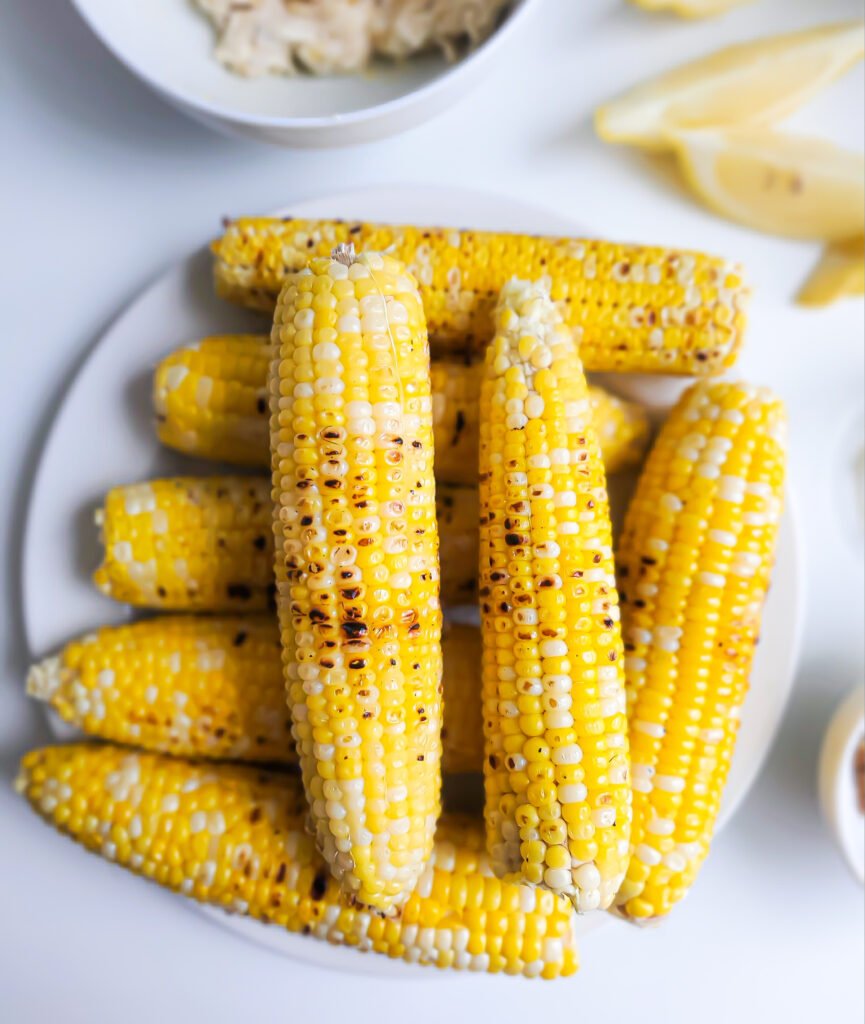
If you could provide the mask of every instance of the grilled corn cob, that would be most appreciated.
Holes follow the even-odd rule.
[[[67,722],[90,736],[172,755],[273,763],[296,764],[281,668],[280,639],[275,620],[268,616],[205,617],[184,615],[159,617],[121,626],[103,628],[69,643],[61,652],[34,665],[27,676],[27,693],[48,704]],[[480,697],[480,636],[476,627],[453,624],[443,631],[444,686],[443,769],[447,772],[479,772],[484,754]]]
[[[173,352],[157,366],[153,394],[159,439],[166,445],[192,455],[245,465],[269,465],[268,407],[266,381],[272,350],[263,336],[226,335],[207,338]],[[478,405],[482,364],[446,359],[431,363],[436,478],[440,482],[476,486],[478,458]],[[599,387],[589,387],[595,424],[608,474],[641,460],[648,438],[648,418],[639,406],[618,398]]]
[[[587,370],[712,374],[734,364],[743,335],[748,294],[740,267],[715,257],[660,248],[584,240],[550,239],[439,228],[397,227],[341,221],[261,218],[235,220],[212,245],[216,288],[221,296],[254,308],[272,311],[284,276],[305,266],[310,256],[326,256],[337,243],[353,242],[361,250],[387,250],[404,262],[418,279],[431,335],[446,346],[483,349],[492,333],[492,315],[499,290],[514,274],[534,280],[551,279],[553,299],[560,303],[569,325],[577,329],[581,356]]]
[[[267,379],[272,352],[265,335],[220,335],[206,338],[177,350],[160,362],[154,374],[153,399],[159,440],[168,446],[193,455],[244,465],[269,467],[269,409]]]
[[[520,871],[523,879],[568,896],[581,912],[610,905],[627,867],[631,811],[622,650],[606,487],[598,442],[592,427],[587,388],[572,336],[543,286],[514,281],[503,290],[497,314],[497,333],[488,350],[481,399],[481,547],[480,572],[483,639],[483,701],[486,738],[485,782],[488,847],[498,874]]]
[[[784,416],[782,404],[766,391],[741,384],[721,383],[690,388],[670,415],[651,454],[627,516],[619,552],[634,793],[633,858],[617,900],[623,914],[639,921],[664,915],[688,892],[708,850],[733,751],[772,563],[781,511],[784,470]]]
[[[109,596],[138,606],[183,611],[259,611],[273,604],[273,546],[271,498],[266,480],[260,478],[218,477],[210,478],[175,478],[118,488],[110,493],[97,516],[104,537],[105,557],[93,580]],[[477,592],[477,489],[443,485],[436,492],[437,513],[441,525],[442,601],[451,605],[473,600]]]
[[[441,743],[441,623],[428,340],[423,308],[415,281],[396,259],[343,247],[287,279],[276,308],[272,338],[276,351],[270,379],[276,582],[289,710],[318,847],[344,891],[362,905],[390,913],[407,899],[430,855],[439,808]]]
[[[294,777],[233,765],[203,765],[94,743],[40,749],[24,757],[16,785],[39,815],[94,853],[196,900],[335,943],[411,962],[453,968],[554,978],[574,973],[578,967],[573,918],[565,901],[493,878],[483,853],[481,830],[463,819],[444,816],[432,858],[425,867],[399,918],[389,920],[341,902],[336,886],[303,827],[304,790]]]
[[[135,605],[162,609],[223,611],[264,609],[273,602],[271,500],[267,479],[232,477],[194,478],[182,477],[118,487],[108,493],[103,508],[95,513],[104,546],[104,560],[92,578],[101,591],[114,599]]]

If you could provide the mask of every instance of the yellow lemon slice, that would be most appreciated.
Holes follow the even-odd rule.
[[[797,301],[800,305],[811,306],[825,306],[840,299],[865,295],[865,239],[860,237],[832,244],[826,247],[820,261],[798,294]]]
[[[692,189],[709,207],[724,216],[764,232],[800,239],[843,240],[861,233],[865,219],[865,158],[860,154],[849,152],[822,140],[778,133],[767,129],[753,128],[724,132],[708,131],[681,133],[674,145],[681,166]]]
[[[784,117],[859,61],[865,52],[865,23],[858,21],[831,25],[737,45],[676,69],[636,88],[597,110],[596,129],[604,141],[628,143],[652,149],[668,149],[672,130],[748,124],[765,124]]]
[[[697,18],[716,15],[743,4],[753,2],[753,0],[631,0],[638,6],[649,11],[669,11],[683,17],[692,18]]]

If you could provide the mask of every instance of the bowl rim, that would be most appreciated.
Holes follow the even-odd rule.
[[[518,0],[504,22],[482,43],[458,62],[448,66],[428,82],[393,99],[344,113],[310,116],[289,116],[236,112],[190,95],[186,92],[162,81],[144,68],[113,43],[88,11],[87,0],[71,0],[76,11],[95,36],[115,59],[157,93],[191,110],[222,121],[256,127],[310,130],[365,124],[391,115],[395,115],[433,95],[448,83],[465,74],[497,48],[536,10],[540,0]]]
[[[858,819],[855,806],[847,802],[850,784],[845,779],[858,746],[865,734],[865,689],[857,684],[835,709],[823,738],[818,770],[818,787],[823,813],[844,858],[856,878],[861,882],[865,881],[862,863],[849,840],[850,832],[849,824],[854,818]]]

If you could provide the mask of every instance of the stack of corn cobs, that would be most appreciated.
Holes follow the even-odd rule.
[[[31,670],[28,691],[95,740],[36,751],[23,759],[19,786],[37,811],[88,848],[186,895],[296,931],[417,963],[552,978],[576,971],[575,913],[611,911],[638,923],[660,918],[686,895],[706,857],[737,734],[778,534],[785,463],[785,417],[780,402],[762,388],[710,379],[733,363],[742,339],[747,292],[737,267],[707,256],[645,247],[323,221],[240,220],[213,244],[218,294],[273,314],[272,335],[212,337],[170,355],[156,370],[154,400],[161,441],[199,457],[272,469],[271,479],[246,475],[156,480],[112,490],[98,515],[106,552],[95,583],[113,599],[166,613],[82,637]],[[605,474],[641,460],[649,433],[644,412],[586,383],[583,369],[697,375],[660,428],[629,507],[614,561]],[[484,820],[441,812],[441,774],[484,772]],[[481,625],[443,624],[442,608],[479,605]]]

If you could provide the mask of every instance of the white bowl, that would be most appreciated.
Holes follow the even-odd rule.
[[[302,76],[267,76],[249,80],[227,71],[214,56],[215,33],[207,18],[193,7],[192,0],[72,0],[82,17],[115,57],[156,92],[193,118],[221,131],[273,143],[296,146],[327,146],[353,144],[400,132],[438,114],[477,83],[502,58],[532,12],[537,8],[539,0],[518,0],[511,15],[486,42],[456,64],[448,64],[442,57],[431,55],[391,65],[377,66],[366,74],[325,77]]]
[[[865,689],[858,686],[841,705],[827,730],[822,749],[819,771],[819,793],[824,814],[850,867],[860,882],[865,882],[865,820],[859,809],[854,770],[856,751],[865,736]]]

